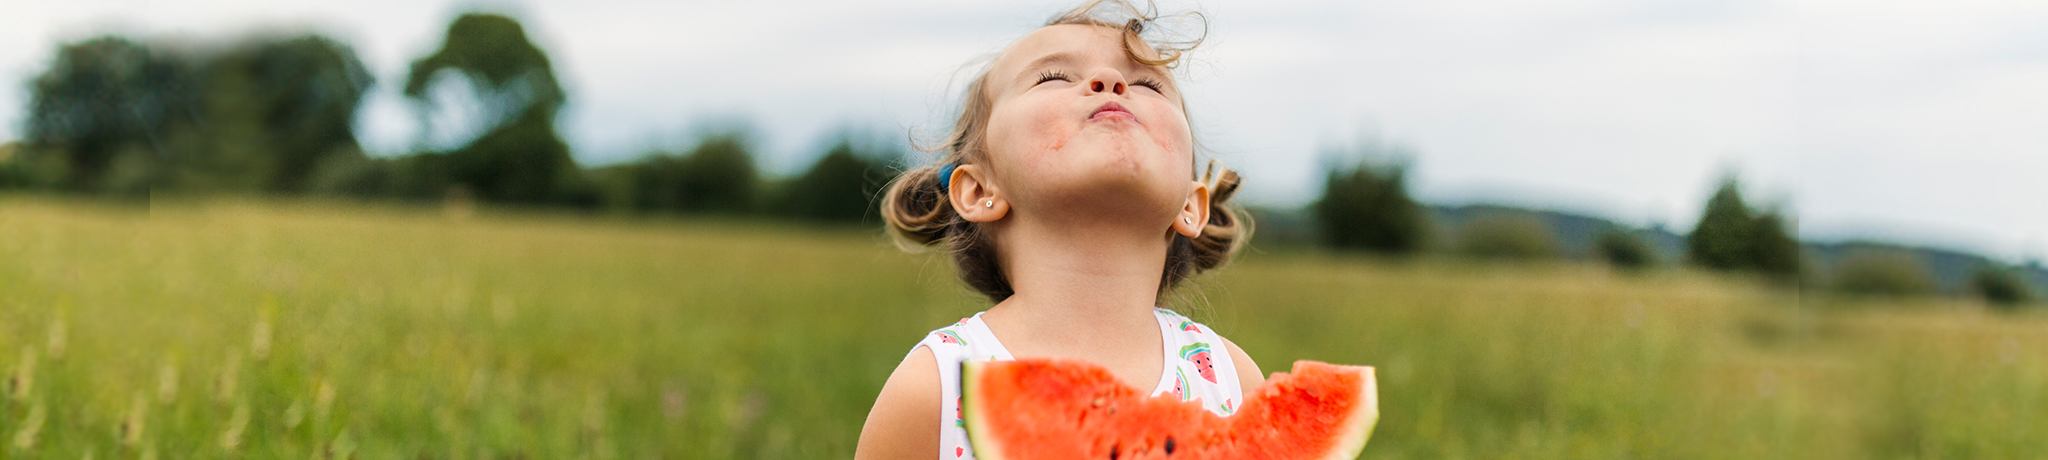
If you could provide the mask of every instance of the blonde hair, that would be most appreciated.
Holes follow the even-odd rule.
[[[963,282],[994,301],[1001,301],[1015,293],[1001,268],[993,239],[982,227],[955,214],[939,184],[938,170],[947,163],[974,164],[986,161],[985,133],[993,102],[985,90],[987,75],[986,68],[965,87],[965,101],[945,141],[930,150],[939,155],[939,162],[902,171],[883,192],[880,213],[898,246],[910,252],[937,245],[949,250]],[[1208,221],[1200,236],[1191,239],[1172,232],[1158,295],[1163,296],[1191,276],[1223,266],[1251,237],[1252,221],[1230,200],[1242,181],[1235,171],[1220,167],[1212,159],[1201,178],[1209,185],[1211,198]],[[1145,39],[1146,25],[1161,19],[1151,7],[1142,9],[1126,0],[1094,0],[1050,18],[1044,25],[1088,25],[1122,30],[1126,55],[1135,62],[1150,66],[1175,67],[1187,52],[1201,43],[1201,37],[1180,41]],[[1193,18],[1202,19],[1199,13],[1189,13]]]

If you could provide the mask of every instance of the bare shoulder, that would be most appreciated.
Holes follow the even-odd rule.
[[[1224,343],[1236,368],[1241,389],[1249,390],[1258,386],[1263,383],[1265,379],[1264,374],[1258,364],[1236,344],[1227,338],[1222,338],[1220,334],[1218,336]]]
[[[939,382],[935,356],[929,348],[919,347],[907,356],[891,374],[882,388],[861,432],[855,455],[855,459],[889,459],[933,457],[939,448],[939,417],[942,389]]]

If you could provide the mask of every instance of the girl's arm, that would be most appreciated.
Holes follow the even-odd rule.
[[[919,347],[906,357],[888,378],[866,420],[856,448],[855,459],[899,459],[936,457],[939,446],[939,418],[941,393],[935,356],[928,348]]]

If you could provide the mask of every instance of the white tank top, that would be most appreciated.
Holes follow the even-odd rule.
[[[1235,367],[1220,335],[1207,327],[1170,310],[1155,307],[1155,315],[1164,342],[1161,352],[1163,371],[1151,395],[1174,395],[1183,400],[1198,400],[1208,410],[1222,416],[1232,415],[1242,400],[1242,392]],[[964,431],[964,420],[960,417],[959,362],[963,360],[1015,360],[981,319],[981,312],[950,325],[933,331],[916,346],[930,349],[936,359],[942,391],[940,426],[939,458],[947,460],[974,459]]]

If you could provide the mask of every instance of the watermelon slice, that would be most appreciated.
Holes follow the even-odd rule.
[[[1262,386],[1250,392],[1235,415],[1220,418],[1196,402],[1167,397],[1150,397],[1118,381],[1108,370],[1089,363],[1063,360],[1026,359],[1013,361],[963,361],[961,374],[962,404],[967,434],[978,458],[991,460],[1014,459],[1353,459],[1367,443],[1378,418],[1375,377],[1371,367],[1333,365],[1312,361],[1296,361],[1290,373],[1277,373]]]

